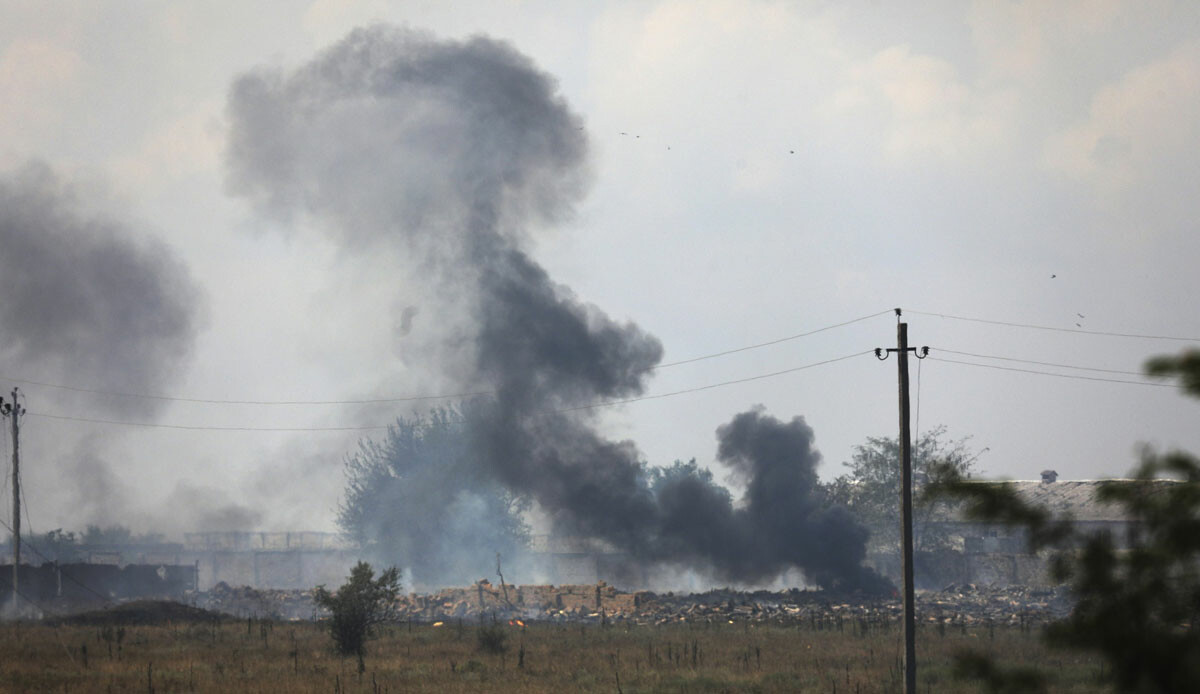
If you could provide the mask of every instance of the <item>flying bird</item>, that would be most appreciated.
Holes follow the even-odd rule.
[[[1075,323],[1076,327],[1082,327],[1080,323],[1076,322],[1078,323]]]
[[[1052,280],[1058,276],[1056,274],[1052,274],[1051,277]]]
[[[1075,314],[1081,319],[1087,317],[1080,313]]]

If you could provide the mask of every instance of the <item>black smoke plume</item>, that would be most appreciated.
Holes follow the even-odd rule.
[[[350,247],[376,258],[385,253],[422,263],[423,275],[452,298],[446,311],[412,329],[415,335],[435,323],[466,387],[496,394],[473,410],[469,436],[482,474],[537,502],[561,532],[608,540],[640,559],[704,567],[724,577],[754,582],[796,565],[826,585],[866,586],[859,563],[866,534],[842,512],[818,510],[812,491],[816,458],[808,428],[799,419],[785,425],[753,412],[722,428],[721,459],[743,475],[748,486],[745,508],[735,508],[727,491],[698,474],[674,474],[655,486],[633,443],[606,440],[593,428],[594,414],[580,405],[642,394],[650,370],[663,356],[660,342],[633,323],[616,321],[556,283],[524,249],[529,233],[567,217],[588,183],[587,142],[581,120],[568,109],[553,80],[507,44],[484,38],[445,42],[415,31],[380,26],[358,30],[296,71],[262,70],[237,79],[230,94],[229,188],[285,221],[304,213]]]
[[[44,164],[34,162],[0,178],[0,330],[0,366],[9,377],[51,381],[88,389],[132,393],[161,393],[174,384],[192,347],[198,321],[199,292],[184,267],[162,243],[136,237],[129,222],[101,211],[87,197]],[[116,413],[145,416],[157,412],[162,401],[133,398],[88,396],[88,402]]]

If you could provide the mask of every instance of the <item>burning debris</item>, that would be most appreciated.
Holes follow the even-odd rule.
[[[393,273],[408,268],[428,286],[436,322],[407,324],[405,344],[425,344],[423,368],[437,367],[461,391],[491,393],[464,408],[474,477],[496,481],[519,497],[534,500],[560,534],[602,539],[644,563],[695,567],[725,581],[768,581],[794,566],[825,588],[886,592],[891,586],[863,564],[866,531],[843,510],[822,508],[813,492],[818,461],[811,430],[800,417],[784,422],[752,409],[720,428],[718,458],[745,486],[742,502],[694,468],[653,476],[633,442],[608,440],[597,431],[595,403],[641,395],[664,350],[658,340],[633,323],[615,320],[552,280],[525,248],[529,233],[569,218],[589,179],[587,140],[581,119],[567,107],[552,79],[507,44],[482,37],[446,42],[419,32],[379,26],[359,30],[294,71],[263,70],[239,78],[230,94],[230,188],[286,221],[302,214],[368,262],[391,262]],[[423,555],[380,557],[421,572]],[[419,534],[422,526],[379,521],[376,528]],[[434,489],[427,496],[449,503],[462,489]],[[466,567],[477,575],[489,566]]]
[[[234,587],[224,582],[218,582],[210,590],[196,593],[191,597],[194,606],[215,612],[235,616],[277,619],[293,621],[315,619],[320,611],[315,604],[315,590],[257,589],[247,586]]]
[[[648,591],[622,592],[606,584],[557,586],[509,586],[509,598],[485,580],[472,587],[449,589],[428,595],[411,595],[401,600],[399,619],[433,623],[460,619],[475,620],[487,615],[531,621],[626,622],[638,624],[750,622],[784,624],[807,623],[815,627],[843,629],[851,620],[873,625],[897,623],[902,611],[898,598],[882,598],[861,594],[803,590],[749,592],[721,589],[696,594],[656,593]],[[950,586],[941,591],[924,592],[918,598],[918,612],[922,621],[952,625],[1017,625],[1039,623],[1067,616],[1072,605],[1064,589],[992,588],[967,584]]]
[[[745,623],[750,624],[807,625],[814,629],[832,630],[889,628],[899,622],[902,608],[897,597],[883,598],[860,594],[802,590],[749,592],[721,589],[696,594],[656,593],[648,591],[624,592],[602,582],[591,585],[542,585],[496,586],[483,579],[472,586],[445,589],[429,594],[412,594],[398,599],[397,620],[424,624],[475,623],[490,617],[514,622],[627,623],[640,625]],[[941,590],[920,593],[917,598],[918,619],[926,624],[961,627],[992,625],[1029,626],[1067,617],[1073,605],[1066,589],[998,588],[957,583]],[[196,595],[196,606],[241,617],[249,616],[301,620],[323,616],[313,602],[313,591],[254,590],[218,584],[212,591]]]

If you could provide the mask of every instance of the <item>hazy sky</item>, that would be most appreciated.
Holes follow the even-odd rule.
[[[382,425],[413,406],[253,406],[98,398],[11,380],[215,400],[340,400],[433,394],[446,385],[413,342],[439,302],[416,266],[347,252],[300,220],[266,219],[231,191],[225,157],[228,93],[235,78],[263,65],[294,69],[362,24],[384,21],[458,39],[480,34],[507,41],[558,80],[562,95],[586,125],[591,152],[591,190],[565,224],[530,231],[532,253],[558,282],[618,320],[631,320],[663,341],[666,363],[782,338],[894,308],[1085,331],[1199,338],[1200,242],[1192,221],[1200,187],[1200,5],[1189,2],[460,2],[2,2],[0,6],[0,183],[10,191],[50,185],[49,205],[74,211],[2,234],[7,296],[0,305],[0,387],[25,390],[24,473],[33,530],[111,521],[170,531],[186,528],[332,529],[344,454],[369,432],[192,431],[56,420],[43,415],[189,426],[297,428]],[[929,360],[911,372],[921,430],[944,423],[953,437],[971,436],[987,474],[1024,479],[1052,467],[1067,479],[1118,475],[1132,467],[1140,441],[1200,451],[1199,407],[1169,388],[1059,378]],[[866,355],[809,370],[609,409],[608,434],[633,440],[650,463],[716,459],[715,428],[756,403],[781,420],[804,415],[824,456],[821,476],[836,476],[858,442],[896,433],[896,364]],[[911,343],[931,346],[934,357],[1107,379],[1137,380],[1137,376],[986,359],[941,350],[1133,372],[1148,356],[1182,349],[1188,342],[1034,330],[906,313]],[[649,394],[665,393],[784,370],[895,344],[895,318],[888,314],[798,340],[659,370]],[[127,346],[97,339],[95,312],[52,350],[13,326],[64,326],[69,308],[88,303],[86,287],[112,287],[114,296],[150,296],[167,320],[144,325],[160,348],[109,362],[96,354]],[[92,245],[131,250],[145,282],[116,281]],[[73,233],[92,240],[57,254],[38,250]]]

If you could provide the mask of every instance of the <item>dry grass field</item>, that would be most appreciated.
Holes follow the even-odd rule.
[[[873,627],[862,633],[858,625],[816,630],[806,624],[788,626],[729,623],[641,626],[618,624],[531,624],[527,627],[489,622],[397,625],[384,629],[370,644],[361,672],[356,658],[340,658],[332,652],[330,637],[319,623],[246,620],[123,626],[105,625],[50,626],[44,623],[10,623],[0,626],[0,691],[11,692],[514,692],[536,693],[599,692],[626,694],[638,692],[812,692],[899,692],[900,629]],[[1003,663],[1036,666],[1052,675],[1050,692],[1102,692],[1099,662],[1075,653],[1046,651],[1035,634],[1015,627],[968,629],[927,627],[919,630],[920,690],[932,692],[983,691],[951,677],[951,655],[966,646],[1000,655]],[[483,647],[489,631],[501,649]]]

